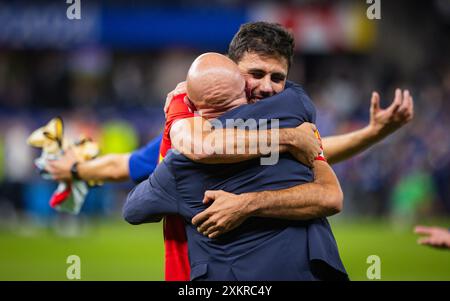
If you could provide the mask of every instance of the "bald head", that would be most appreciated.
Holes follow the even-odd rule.
[[[225,56],[217,53],[206,53],[199,56],[192,64],[188,72],[186,83],[187,85],[187,93],[189,98],[195,105],[198,110],[216,108],[227,108],[238,100],[242,102],[242,99],[245,99],[245,81],[237,66],[232,60]]]

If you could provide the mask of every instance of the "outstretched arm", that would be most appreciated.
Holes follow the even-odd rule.
[[[387,109],[380,109],[380,96],[376,91],[372,95],[370,111],[370,122],[368,126],[359,130],[346,134],[328,137],[324,137],[322,140],[325,156],[330,164],[341,162],[365,150],[375,144],[400,128],[411,120],[414,114],[413,105],[413,99],[408,90],[401,91],[400,89],[396,89],[394,101]]]
[[[78,174],[81,179],[87,181],[126,181],[129,177],[129,167],[128,165],[130,154],[108,154],[91,160],[78,163]],[[47,170],[52,176],[54,180],[63,181],[68,181],[72,179],[71,169],[74,163],[77,161],[72,151],[69,148],[62,157],[56,160],[48,161],[46,168]]]
[[[139,182],[147,178],[155,169],[158,161],[161,135],[152,140],[146,145],[131,153],[121,154],[107,154],[91,160],[78,163],[78,175],[82,180],[89,181],[124,181],[130,178],[135,181]],[[72,150],[68,149],[63,156],[56,160],[48,161],[46,168],[53,177],[54,180],[61,181],[70,181],[72,178],[71,169],[73,165],[77,160]]]
[[[333,215],[341,211],[343,206],[343,194],[338,179],[329,165],[325,161],[315,160],[314,167],[315,178],[314,182],[295,186],[290,188],[274,191],[268,191],[245,193],[238,195],[222,191],[206,191],[203,203],[207,204],[212,203],[210,207],[197,215],[192,219],[192,223],[197,226],[199,232],[212,238],[214,238],[237,227],[248,218],[252,216],[278,218],[296,220],[306,220],[319,217],[324,217]]]

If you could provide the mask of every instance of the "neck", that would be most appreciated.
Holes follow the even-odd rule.
[[[226,103],[222,105],[216,105],[211,107],[199,109],[198,111],[200,115],[204,118],[208,119],[212,119],[217,118],[223,114],[242,105],[247,104],[247,99],[244,97],[231,101]]]

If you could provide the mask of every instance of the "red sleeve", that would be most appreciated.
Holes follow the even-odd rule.
[[[163,158],[167,151],[172,147],[170,137],[170,129],[174,122],[180,119],[195,117],[195,113],[191,112],[187,104],[184,103],[184,99],[187,94],[181,94],[174,97],[171,102],[168,109],[162,141],[160,149],[160,153]]]
[[[186,95],[187,94],[181,94],[174,97],[169,106],[166,119],[165,129],[170,131],[170,129],[173,123],[177,120],[181,119],[194,117],[196,115],[192,112],[191,112],[187,104],[184,103],[184,99]]]

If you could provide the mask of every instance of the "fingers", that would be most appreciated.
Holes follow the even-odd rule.
[[[424,238],[420,238],[418,241],[418,244],[422,245],[426,245],[434,247],[441,248],[445,246],[445,244],[441,239],[434,237],[428,237]]]
[[[168,109],[170,105],[171,101],[173,98],[173,91],[171,92],[167,95],[164,107],[164,113],[166,114],[168,113]]]
[[[46,163],[45,168],[49,173],[53,174],[56,173],[57,169],[57,167],[56,167],[54,162],[50,161],[47,161],[47,165]]]
[[[397,112],[402,115],[403,115],[407,112],[409,104],[410,104],[410,94],[408,90],[404,90],[403,93],[402,99],[402,103],[400,107],[398,108]]]
[[[395,95],[393,103],[386,109],[392,113],[398,112],[397,111],[400,106],[401,106],[402,102],[402,93],[400,89],[398,87],[395,92]]]
[[[45,168],[45,171],[48,172],[53,180],[58,180],[58,178],[56,174],[55,175],[55,171],[51,166],[47,165]]]
[[[214,239],[218,237],[218,236],[222,234],[221,233],[220,231],[216,231],[212,233],[207,236],[211,239]]]
[[[208,236],[209,237],[212,233],[216,233],[220,232],[222,227],[221,227],[217,225],[211,225],[211,226],[207,228],[207,229],[202,232],[204,236]]]
[[[227,193],[221,190],[208,190],[206,191],[205,192],[203,202],[204,204],[208,204],[214,202],[221,195]],[[191,221],[193,225],[198,226],[205,222],[211,215],[212,213],[207,209],[202,212],[196,215]]]
[[[54,167],[52,163],[48,163],[45,168],[46,171],[51,175],[51,179],[56,180],[62,180],[63,177],[59,174],[57,169]]]
[[[167,114],[168,110],[168,109],[173,98],[178,95],[186,93],[186,83],[185,81],[179,83],[174,90],[167,94],[167,95],[164,107],[164,113]]]
[[[203,201],[203,204],[207,205],[211,203],[215,200],[215,195],[214,191],[205,191],[204,197],[202,203]]]
[[[202,224],[198,225],[197,230],[198,232],[204,234],[206,237],[209,232],[207,232],[216,227],[216,225],[214,221],[210,219],[205,220]]]
[[[399,116],[403,122],[407,122],[411,120],[413,116],[413,99],[408,90],[403,91],[403,102],[401,106],[399,108],[397,112]]]
[[[64,156],[69,159],[75,159],[75,152],[73,148],[72,147],[71,145],[66,151],[65,150]]]
[[[371,103],[370,112],[373,113],[377,112],[380,108],[380,97],[378,93],[379,92],[374,91],[373,93],[372,91]]]
[[[420,226],[416,226],[414,230],[414,231],[416,234],[427,235],[431,235],[433,231],[433,229],[432,227]]]
[[[178,83],[174,91],[174,96],[175,96],[186,93],[186,81],[184,81],[179,83]]]
[[[409,120],[407,121],[410,121],[414,116],[414,101],[412,95],[409,99],[410,104],[408,108]]]
[[[196,226],[199,226],[205,222],[210,216],[209,212],[205,210],[205,211],[202,212],[193,217],[193,219],[191,221],[192,224]]]
[[[214,225],[205,230],[201,232],[199,231],[201,233],[205,236],[206,236],[211,239],[216,238],[224,232],[223,227],[217,226],[219,225]]]
[[[427,237],[423,238],[418,239],[417,243],[421,245],[425,245],[432,244],[432,242],[431,238]]]
[[[225,193],[224,191],[220,190],[207,190],[204,195],[203,204],[209,204],[213,202],[221,195]]]

